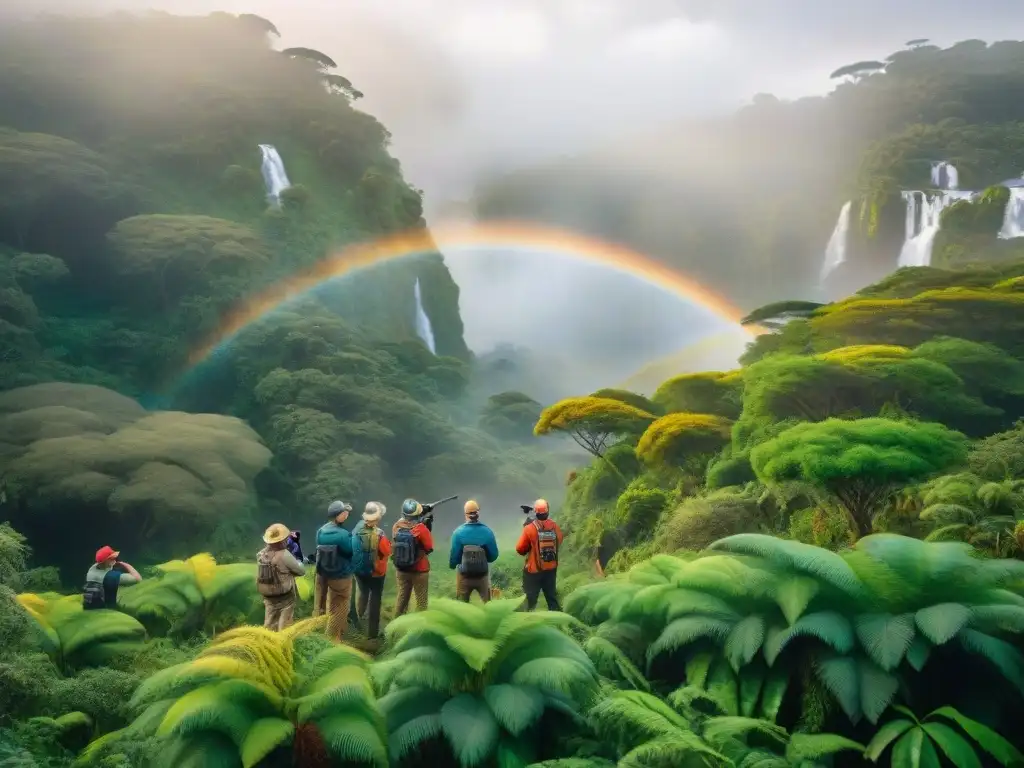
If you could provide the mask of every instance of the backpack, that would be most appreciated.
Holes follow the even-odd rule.
[[[380,529],[376,527],[364,526],[357,532],[353,555],[354,573],[363,576],[368,576],[372,574],[378,562],[379,554]]]
[[[257,590],[263,597],[271,597],[282,596],[291,590],[282,582],[276,563],[275,552],[265,549],[259,552],[257,556]]]
[[[485,550],[481,546],[475,545],[464,545],[462,555],[461,568],[461,572],[464,576],[475,577],[485,576],[488,572],[488,564]]]
[[[83,589],[83,609],[87,610],[102,609],[106,607],[106,596],[103,582],[95,581],[85,581]]]
[[[547,529],[542,528],[541,524],[535,521],[534,525],[537,531],[538,561],[540,571],[552,570],[558,567],[558,547],[557,532],[555,528]]]
[[[316,564],[317,572],[322,574],[336,573],[340,568],[340,562],[341,558],[339,549],[337,545],[329,544],[321,545],[317,544]]]
[[[419,560],[419,544],[410,527],[398,527],[395,532],[393,544],[392,559],[396,568],[401,571],[411,570]]]

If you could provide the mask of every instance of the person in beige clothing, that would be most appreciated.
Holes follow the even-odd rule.
[[[305,575],[305,567],[286,549],[286,541],[290,533],[287,527],[280,523],[269,526],[263,537],[266,546],[257,554],[257,588],[263,598],[265,609],[264,627],[278,631],[285,629],[294,622],[294,611],[297,598],[296,576]]]

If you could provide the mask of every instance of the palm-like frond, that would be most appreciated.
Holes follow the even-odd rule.
[[[25,593],[17,596],[17,601],[33,619],[39,630],[39,636],[42,647],[62,668],[69,669],[106,663],[116,656],[136,652],[142,649],[145,638],[145,628],[133,618],[117,611],[105,610],[83,611],[81,597],[76,595],[65,596],[54,593],[33,594]]]
[[[119,592],[118,601],[121,608],[147,624],[153,631],[187,634],[203,631],[213,633],[238,622],[250,612],[256,601],[253,587],[256,567],[252,564],[217,564],[212,555],[201,553],[185,560],[173,560],[155,567],[161,575]]]
[[[506,745],[538,725],[547,710],[564,711],[578,717],[596,690],[599,676],[590,656],[560,628],[574,623],[574,618],[557,612],[518,612],[519,600],[497,600],[481,605],[439,599],[427,611],[404,615],[391,623],[386,630],[391,647],[388,655],[373,665],[372,674],[379,690],[384,694],[379,703],[388,724],[390,757],[396,762],[423,743],[442,734],[459,765],[469,767],[495,758]],[[627,675],[630,668],[628,659],[613,657]]]
[[[979,664],[998,671],[1015,687],[1024,688],[1024,658],[1005,635],[1024,631],[1024,600],[1018,592],[1024,582],[1024,562],[980,558],[965,542],[927,542],[888,533],[863,537],[852,550],[839,554],[809,545],[756,534],[743,534],[718,541],[703,554],[688,560],[659,556],[656,568],[647,562],[620,576],[575,590],[566,608],[583,621],[600,626],[598,634],[613,641],[628,656],[645,649],[650,670],[657,672],[663,659],[672,659],[665,672],[685,664],[687,683],[714,694],[728,714],[774,716],[778,691],[784,691],[795,662],[802,658],[817,658],[816,673],[850,718],[876,720],[894,698],[905,669],[924,670],[935,646],[945,646],[961,655],[964,665]],[[765,670],[772,672],[771,691],[766,688]]]
[[[171,765],[209,765],[220,764],[253,768],[274,751],[292,747],[298,728],[314,727],[332,759],[348,765],[387,766],[385,722],[377,706],[368,671],[370,658],[354,649],[339,645],[328,648],[300,667],[293,645],[296,638],[324,624],[322,618],[297,623],[284,632],[273,632],[260,627],[238,627],[219,636],[193,660],[152,674],[136,691],[130,704],[139,712],[132,724],[117,734],[108,735],[86,750],[85,757],[101,753],[99,747],[119,738],[161,737],[167,740],[166,756]]]

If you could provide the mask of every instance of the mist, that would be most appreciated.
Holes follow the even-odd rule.
[[[953,0],[869,0],[853,5],[784,0],[767,4],[753,0],[648,0],[637,4],[611,0],[388,0],[286,0],[17,0],[5,3],[0,15],[44,11],[79,13],[156,9],[175,13],[252,12],[271,19],[282,33],[281,47],[299,45],[324,50],[366,96],[357,106],[378,117],[393,134],[393,149],[411,183],[424,190],[426,213],[430,224],[473,206],[474,192],[483,180],[566,156],[593,153],[640,185],[651,179],[703,186],[717,199],[738,195],[743,173],[709,180],[700,168],[737,148],[689,140],[683,122],[728,114],[762,91],[789,98],[828,91],[828,72],[849,60],[884,56],[912,37],[929,37],[938,45],[969,37],[996,39],[1012,34],[1006,20],[1020,17],[1015,0],[983,0],[969,4]],[[557,358],[573,356],[572,386],[595,388],[619,380],[646,363],[722,330],[724,321],[657,287],[559,255],[494,252],[445,254],[462,294],[460,304],[470,348],[482,353],[505,341]],[[784,168],[773,182],[784,196],[787,182]],[[604,212],[586,212],[581,221],[604,216]]]

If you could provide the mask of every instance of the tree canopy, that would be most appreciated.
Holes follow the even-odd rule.
[[[872,521],[881,503],[901,484],[925,479],[965,460],[967,444],[964,436],[939,424],[901,422],[883,418],[870,418],[849,421],[831,418],[820,422],[798,424],[751,450],[751,463],[759,478],[773,484],[802,481],[828,492],[842,505],[859,535],[866,536],[872,532]]]

